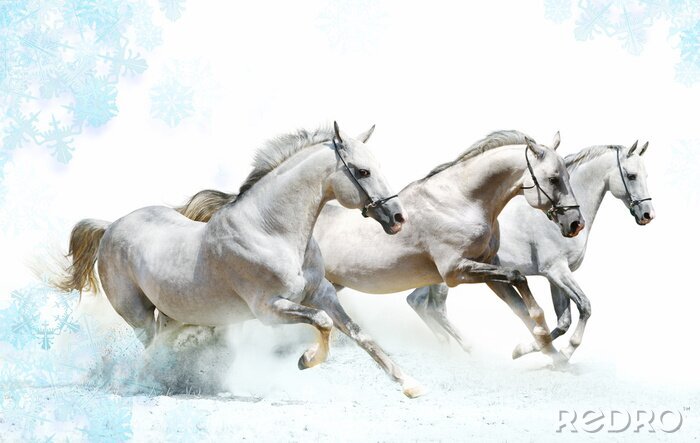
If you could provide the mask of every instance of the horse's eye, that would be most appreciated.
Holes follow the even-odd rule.
[[[637,179],[637,175],[635,174],[627,174],[627,176],[628,180],[633,181]]]
[[[550,184],[555,185],[559,185],[560,181],[561,180],[557,177],[551,177],[548,179]]]
[[[370,175],[370,171],[365,169],[358,169],[357,172],[358,177],[363,178],[369,177]]]

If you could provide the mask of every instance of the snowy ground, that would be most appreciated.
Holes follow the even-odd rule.
[[[697,440],[700,433],[698,425],[699,395],[665,389],[657,389],[621,382],[610,367],[587,364],[574,365],[568,372],[557,372],[547,369],[503,364],[480,358],[421,352],[421,360],[403,353],[395,356],[414,374],[422,373],[422,380],[432,391],[423,398],[408,400],[355,347],[346,346],[335,351],[332,361],[323,367],[303,372],[295,371],[296,356],[281,358],[277,368],[261,367],[276,390],[247,386],[238,394],[224,397],[174,396],[107,396],[112,416],[98,418],[107,421],[101,431],[89,434],[90,424],[78,421],[58,427],[51,421],[34,430],[40,436],[54,435],[55,441],[74,441],[103,437],[130,437],[137,441],[221,441],[224,436],[237,440],[266,441],[441,441],[468,440],[491,441],[549,441],[565,437],[572,440],[610,440],[610,434],[565,433],[557,435],[558,413],[561,408],[608,410],[613,408],[633,411],[648,408],[682,410],[685,424],[674,434],[628,432],[615,436],[616,440],[645,441],[664,439],[679,441]],[[94,395],[91,391],[65,388],[39,390],[36,394],[42,401],[35,403],[37,415],[56,410],[67,401],[90,402]],[[4,420],[2,441],[20,440],[24,430]]]
[[[613,363],[586,356],[563,371],[552,370],[542,355],[532,355],[514,362],[497,345],[492,351],[479,345],[470,356],[453,346],[439,345],[413,322],[397,335],[370,330],[407,372],[420,380],[430,390],[426,396],[410,401],[376,366],[370,358],[346,339],[335,339],[330,361],[319,367],[300,372],[295,364],[310,338],[304,327],[266,328],[253,322],[231,332],[237,356],[224,381],[227,393],[216,395],[124,395],[125,390],[112,384],[88,389],[78,384],[26,389],[17,409],[4,411],[0,423],[0,441],[26,441],[30,436],[40,441],[228,441],[329,441],[520,441],[608,441],[614,436],[615,441],[694,441],[700,437],[700,393],[677,385],[631,381],[619,374]],[[625,410],[634,416],[637,410],[672,411],[683,414],[683,424],[676,433],[650,432],[645,428],[635,434],[636,422],[621,434],[577,432],[556,433],[561,409],[574,410],[581,414],[587,410]],[[219,364],[199,355],[197,363]],[[125,377],[123,366],[115,377]],[[396,316],[403,323],[412,317]],[[127,365],[126,372],[138,370]]]

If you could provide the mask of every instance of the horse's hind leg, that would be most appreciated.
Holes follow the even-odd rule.
[[[155,307],[151,301],[147,298],[143,292],[133,281],[120,275],[115,275],[112,273],[100,272],[100,277],[104,291],[108,299],[115,310],[133,329],[138,339],[143,343],[144,347],[148,347],[152,342],[157,330],[155,318]]]
[[[446,310],[446,300],[449,289],[445,284],[437,284],[415,289],[407,298],[407,302],[428,326],[437,337],[449,342],[449,336],[453,337],[466,353],[471,351],[470,347],[464,340],[458,330],[447,317]]]
[[[316,292],[306,297],[303,302],[322,310],[331,317],[335,326],[354,341],[372,357],[389,376],[393,380],[401,384],[403,393],[410,398],[415,398],[425,393],[424,388],[413,378],[405,374],[401,370],[379,346],[376,342],[362,332],[357,324],[353,322],[341,306],[334,287],[325,279]]]
[[[284,324],[305,323],[314,326],[320,333],[320,341],[307,350],[300,358],[298,363],[299,369],[306,369],[317,365],[326,360],[328,354],[330,333],[333,326],[333,321],[324,311],[302,305],[281,297],[266,298],[254,304],[249,304],[254,315],[262,322],[267,325],[276,324]]]

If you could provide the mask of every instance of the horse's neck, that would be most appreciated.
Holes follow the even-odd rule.
[[[610,154],[606,153],[577,167],[577,168],[570,172],[570,180],[573,190],[578,202],[587,227],[580,235],[587,239],[598,211],[607,191],[607,183],[605,179],[610,170]]]
[[[266,175],[252,187],[233,205],[223,210],[219,222],[223,224],[231,223],[239,226],[244,223],[250,227],[278,236],[282,236],[302,253],[306,250],[316,220],[322,208],[331,198],[326,188],[326,180],[335,167],[334,153],[326,149],[308,148],[290,159]]]
[[[509,200],[520,192],[524,170],[526,166],[524,155],[524,148],[519,146],[505,146],[486,152],[464,162],[454,165],[425,182],[426,186],[450,190],[447,195],[451,198],[457,198],[463,208],[465,203],[470,207],[478,206],[482,214],[492,225]]]

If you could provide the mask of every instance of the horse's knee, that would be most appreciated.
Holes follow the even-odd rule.
[[[527,280],[525,276],[519,270],[515,269],[512,269],[507,272],[507,276],[509,283],[516,286],[526,284]]]
[[[543,322],[545,318],[544,313],[544,312],[538,305],[527,310],[531,318],[537,323]]]
[[[316,314],[313,315],[312,319],[316,327],[321,330],[325,332],[330,332],[334,325],[333,321],[329,315],[323,310],[319,310]]]
[[[581,303],[580,312],[580,320],[585,321],[589,319],[591,315],[592,311],[591,310],[591,306],[590,301],[586,300]]]

